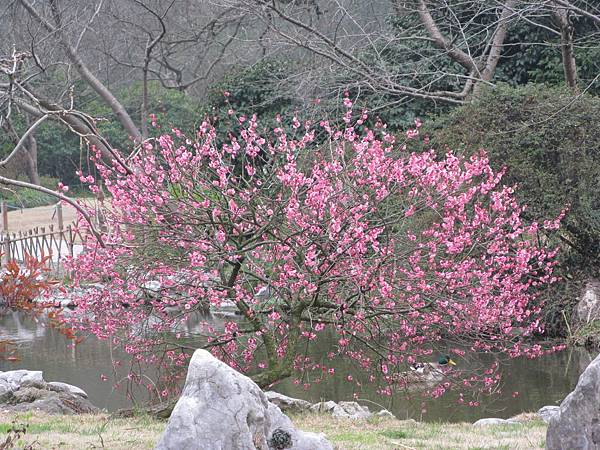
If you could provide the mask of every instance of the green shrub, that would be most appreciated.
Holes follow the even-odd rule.
[[[600,98],[586,94],[575,97],[565,88],[531,84],[520,87],[499,86],[486,92],[477,100],[433,121],[425,132],[429,132],[433,145],[440,150],[445,146],[454,150],[472,152],[480,148],[486,149],[495,168],[506,166],[505,184],[518,184],[517,196],[528,206],[527,219],[540,220],[556,217],[565,206],[569,209],[558,234],[542,237],[562,247],[557,273],[563,280],[542,292],[544,321],[547,336],[566,336],[570,334],[568,326],[574,306],[577,302],[582,282],[589,276],[597,276],[600,265]]]
[[[71,188],[75,188],[81,184],[75,172],[82,167],[87,167],[88,152],[86,146],[82,144],[80,138],[67,128],[52,121],[42,124],[35,133],[38,144],[38,166],[40,174],[55,177]],[[197,122],[202,119],[197,102],[183,92],[165,89],[157,82],[149,82],[149,95],[148,114],[155,114],[162,128],[168,130],[175,124],[185,132],[193,130]],[[127,155],[131,150],[133,145],[127,133],[116,119],[110,107],[94,95],[82,96],[76,107],[95,118],[99,132],[115,147]],[[115,93],[137,125],[140,121],[140,108],[142,96],[142,83],[135,82]],[[0,152],[2,142],[0,139]]]
[[[10,208],[28,208],[48,205],[56,203],[56,197],[31,189],[11,186],[0,186],[0,198],[5,201],[6,201]],[[49,189],[56,189],[58,183],[58,179],[44,176],[40,177],[40,185]],[[21,177],[20,180],[29,181]]]
[[[243,115],[250,117],[255,113],[260,119],[260,127],[267,130],[280,125],[274,120],[277,114],[284,116],[294,114],[294,108],[299,106],[279,83],[284,83],[293,61],[284,59],[268,58],[249,67],[240,67],[231,71],[219,81],[210,87],[204,108],[204,113],[211,117],[219,118],[214,126],[226,136],[237,125],[237,118]],[[234,114],[230,115],[231,110]]]
[[[596,272],[600,266],[599,254],[600,250],[600,98],[588,95],[574,96],[566,89],[541,85],[530,85],[514,88],[503,85],[484,93],[478,100],[437,119],[429,130],[433,142],[438,148],[442,145],[471,152],[483,147],[496,167],[506,166],[505,183],[519,185],[518,193],[521,201],[528,205],[527,218],[538,220],[556,217],[567,205],[569,209],[559,236],[567,251],[562,256],[563,271],[570,272],[586,268]]]

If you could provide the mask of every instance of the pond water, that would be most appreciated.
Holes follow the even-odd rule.
[[[523,359],[510,360],[502,366],[503,382],[502,393],[495,396],[480,398],[481,406],[475,408],[456,404],[456,397],[450,394],[435,400],[425,398],[413,393],[410,398],[401,393],[388,397],[379,396],[373,388],[365,387],[358,397],[374,411],[384,406],[398,417],[429,421],[471,422],[483,417],[498,417],[507,418],[525,411],[535,411],[542,406],[558,404],[574,387],[580,374],[596,355],[580,349],[570,349],[533,360]],[[69,345],[69,341],[55,330],[15,312],[9,312],[0,316],[0,339],[10,339],[17,343],[21,360],[14,362],[0,361],[0,371],[19,369],[42,370],[47,381],[63,381],[80,387],[88,393],[91,401],[99,407],[112,411],[131,405],[122,391],[113,389],[111,381],[101,381],[101,374],[111,375],[113,358],[118,360],[122,355],[112,353],[107,343],[90,337],[75,347]],[[351,363],[342,361],[335,366],[338,375],[318,384],[314,384],[307,390],[287,380],[276,386],[275,390],[288,395],[314,401],[322,400],[353,400],[354,386],[345,380],[345,374],[351,372]]]

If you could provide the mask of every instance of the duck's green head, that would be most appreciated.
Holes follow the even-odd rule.
[[[446,354],[447,355],[440,355],[438,362],[441,365],[451,365],[455,366],[456,364],[451,358],[450,356]]]

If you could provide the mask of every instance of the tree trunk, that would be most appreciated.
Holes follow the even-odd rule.
[[[37,147],[37,142],[34,136],[29,136],[27,145],[24,149],[25,160],[26,166],[25,168],[27,176],[29,180],[32,184],[40,185],[40,178],[38,170]]]
[[[506,38],[510,19],[513,14],[517,1],[515,0],[508,0],[502,7],[502,9],[491,44],[486,63],[481,72],[481,81],[475,83],[473,90],[473,97],[476,97],[479,93],[484,83],[489,82],[493,79],[497,65],[502,54],[503,45]]]
[[[574,28],[570,20],[568,11],[564,8],[557,7],[554,11],[553,16],[560,28],[561,36],[561,50],[565,82],[569,88],[575,92],[578,92],[577,77],[577,69],[573,45],[573,38]]]

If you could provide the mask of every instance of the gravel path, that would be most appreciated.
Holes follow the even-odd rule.
[[[8,231],[11,232],[27,231],[36,227],[47,227],[53,223],[56,229],[58,226],[58,220],[55,211],[55,205],[44,206],[19,210],[11,210],[8,214]],[[63,205],[63,221],[65,226],[73,223],[76,218],[76,213],[74,208],[67,205]],[[0,224],[1,229],[1,221]]]

